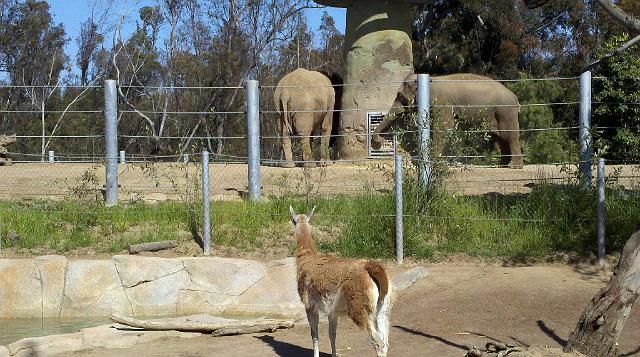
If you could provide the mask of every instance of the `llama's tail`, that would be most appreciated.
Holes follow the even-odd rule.
[[[379,292],[378,300],[376,305],[375,322],[377,332],[383,343],[381,347],[384,352],[383,355],[385,355],[389,344],[388,335],[389,337],[389,316],[394,300],[391,282],[384,268],[380,263],[370,261],[365,264],[365,269],[369,275],[375,282],[378,288]]]
[[[378,301],[382,301],[390,292],[390,282],[387,274],[383,266],[379,263],[373,261],[369,261],[365,264],[364,268],[368,273],[370,277],[374,280],[379,290],[379,294]]]

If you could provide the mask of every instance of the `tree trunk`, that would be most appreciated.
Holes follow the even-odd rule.
[[[274,331],[278,329],[289,328],[294,326],[293,320],[271,319],[236,320],[227,322],[213,323],[194,321],[182,321],[178,322],[166,321],[147,321],[116,315],[114,314],[109,318],[114,322],[125,325],[152,331],[163,331],[172,330],[186,332],[191,332],[212,333],[216,336],[218,336],[267,331]]]
[[[616,21],[626,28],[629,32],[640,33],[640,21],[627,13],[615,4],[608,0],[597,0],[598,4]]]
[[[148,251],[153,252],[166,249],[174,248],[178,245],[176,240],[166,240],[162,241],[154,242],[129,245],[128,252],[129,250],[129,254],[136,254],[144,251]]]
[[[626,320],[630,313],[634,302],[640,293],[640,231],[636,231],[631,237],[625,246],[613,276],[607,285],[592,298],[591,303],[583,312],[575,329],[571,334],[568,342],[564,350],[566,352],[577,351],[591,357],[609,357],[618,356],[617,341],[624,327]]]
[[[223,114],[223,118],[219,121],[217,128],[216,134],[218,138],[216,144],[216,148],[215,152],[216,156],[220,157],[223,153],[224,147],[224,138],[223,140],[224,132],[224,126],[226,114]]]

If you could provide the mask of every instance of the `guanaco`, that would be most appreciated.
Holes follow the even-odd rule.
[[[296,254],[298,292],[305,307],[308,321],[311,329],[314,357],[319,357],[318,332],[319,312],[325,313],[328,317],[332,356],[336,357],[336,333],[339,314],[347,314],[355,324],[367,332],[378,357],[386,357],[389,345],[389,316],[393,301],[391,281],[383,265],[370,260],[340,259],[331,255],[319,253],[316,249],[309,222],[313,214],[315,207],[307,214],[296,214],[291,206],[292,222],[295,226]]]

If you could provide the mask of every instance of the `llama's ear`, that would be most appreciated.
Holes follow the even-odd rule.
[[[290,206],[291,219],[294,225],[297,223],[296,220],[297,215],[291,205]]]
[[[315,210],[316,206],[315,205],[307,215],[307,220],[309,223],[311,219]]]

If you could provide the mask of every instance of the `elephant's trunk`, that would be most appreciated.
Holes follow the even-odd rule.
[[[373,133],[371,140],[371,145],[373,149],[377,150],[381,148],[384,142],[384,140],[380,134],[376,132]]]

